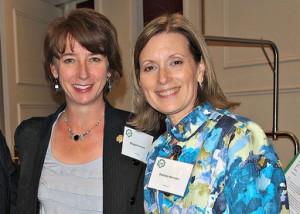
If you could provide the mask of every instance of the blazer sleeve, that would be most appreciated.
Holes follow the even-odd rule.
[[[7,214],[12,212],[16,204],[17,186],[17,171],[14,165],[11,157],[10,152],[5,139],[0,129],[0,213]]]

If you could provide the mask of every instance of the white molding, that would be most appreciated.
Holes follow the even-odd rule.
[[[14,60],[15,58],[15,63],[16,83],[19,85],[34,85],[47,87],[49,86],[44,77],[44,71],[41,65],[41,71],[39,71],[43,73],[40,77],[43,79],[39,79],[25,78],[29,76],[25,74],[24,73],[25,72],[26,74],[26,69],[21,70],[20,66],[19,55],[19,49],[20,49],[18,41],[18,36],[21,36],[20,35],[18,31],[18,21],[17,23],[18,18],[16,17],[24,18],[30,20],[34,22],[39,23],[46,25],[48,24],[47,20],[44,20],[40,18],[33,16],[32,15],[16,9],[13,9],[13,21],[14,33],[15,53]],[[32,44],[26,44],[29,46]],[[42,65],[42,62],[39,63]],[[23,72],[22,76],[21,72]]]
[[[266,95],[273,95],[273,88],[265,88],[261,89],[243,90],[231,90],[225,91],[226,96],[231,97],[247,96]],[[278,94],[298,93],[300,93],[300,85],[296,86],[288,86],[282,87],[278,90]]]
[[[267,58],[263,59],[260,59],[248,60],[249,61],[243,60],[232,62],[228,61],[228,53],[226,49],[229,49],[225,47],[224,48],[224,66],[223,64],[224,69],[235,68],[244,67],[261,65],[265,65],[269,64]],[[300,55],[294,55],[289,56],[280,56],[278,64],[279,63],[286,63],[291,62],[300,61]],[[272,64],[274,60],[273,56],[269,56]]]
[[[40,0],[42,1],[55,6],[59,6],[64,4],[77,3],[83,2],[87,0]]]

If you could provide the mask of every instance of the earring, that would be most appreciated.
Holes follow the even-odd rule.
[[[200,89],[203,90],[203,83],[201,82],[199,82]]]
[[[55,78],[55,82],[54,87],[56,93],[59,93],[60,91],[60,87],[59,83],[58,78]]]
[[[108,87],[109,92],[111,92],[112,88],[111,78],[109,77],[107,77],[107,81]]]

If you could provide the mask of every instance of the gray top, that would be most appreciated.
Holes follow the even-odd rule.
[[[88,163],[82,164],[66,164],[59,161],[54,158],[51,151],[51,137],[44,163],[40,180],[38,192],[38,197],[40,204],[40,214],[61,214],[59,213],[68,214],[103,214],[103,179],[102,172],[103,168],[102,157]]]

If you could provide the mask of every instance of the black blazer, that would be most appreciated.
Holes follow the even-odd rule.
[[[8,214],[13,212],[13,208],[15,205],[16,200],[17,182],[17,172],[14,166],[13,162],[11,158],[10,152],[5,139],[0,129],[0,213],[3,214]]]
[[[141,162],[132,159],[121,154],[122,144],[116,141],[117,136],[122,135],[126,123],[131,113],[114,108],[106,101],[105,108],[104,143],[103,150],[103,198],[104,214],[140,214],[144,213],[143,204],[143,185],[145,165]],[[21,214],[32,214],[39,213],[39,205],[37,197],[39,182],[44,161],[51,133],[52,126],[60,112],[64,110],[65,104],[57,110],[58,111],[48,117],[36,118],[32,118],[21,123],[16,130],[15,137],[16,151],[18,152],[20,160],[20,173],[17,204],[17,213]]]

